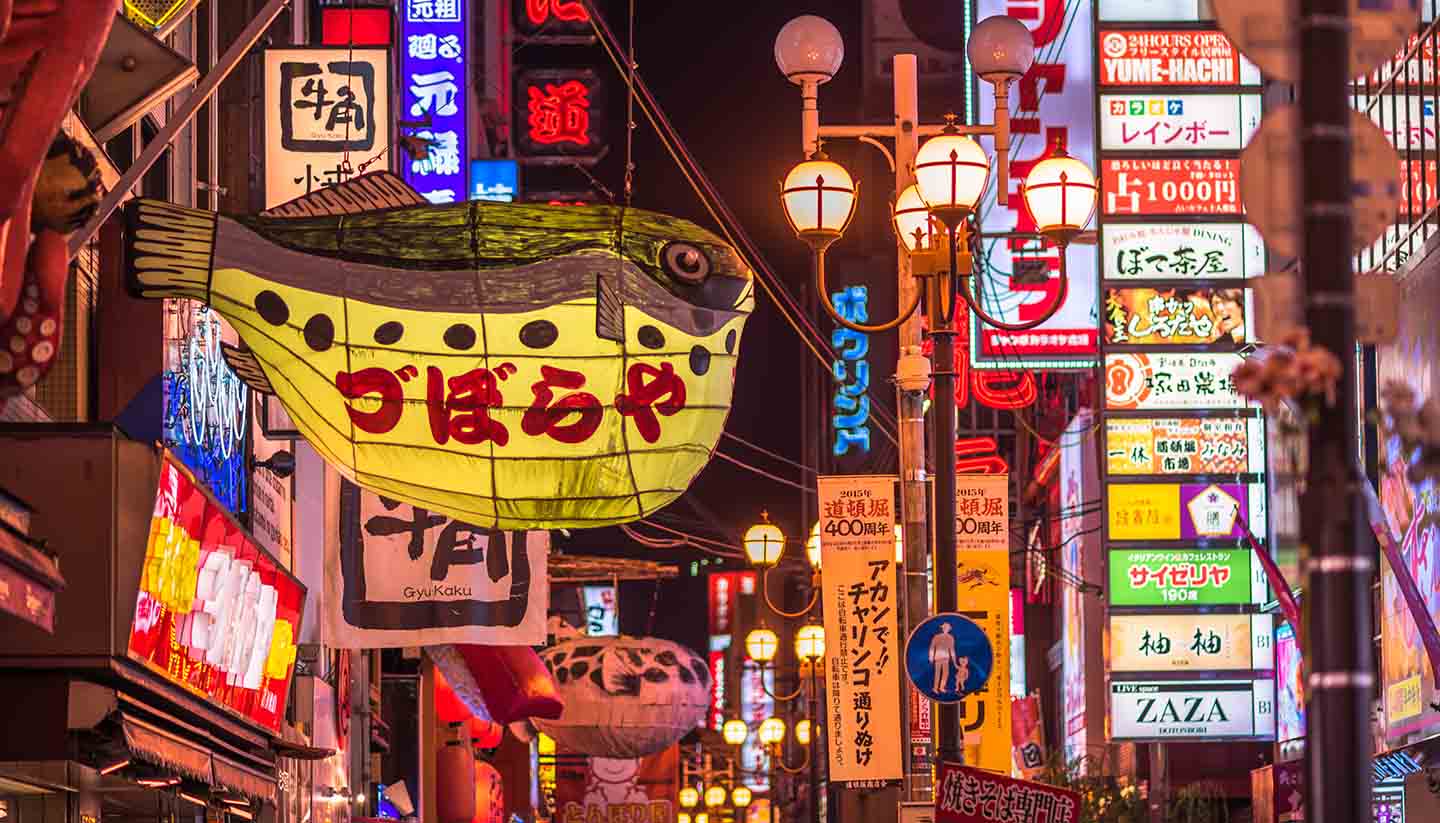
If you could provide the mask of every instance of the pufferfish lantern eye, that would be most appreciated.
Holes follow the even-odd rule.
[[[709,275],[711,266],[708,256],[698,248],[690,244],[677,242],[669,244],[662,251],[662,262],[666,272],[686,282],[699,283]]]

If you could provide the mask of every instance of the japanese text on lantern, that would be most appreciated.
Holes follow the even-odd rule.
[[[832,344],[838,354],[831,367],[837,385],[832,401],[835,436],[832,452],[837,457],[847,455],[854,448],[865,454],[870,451],[870,431],[868,423],[870,414],[870,366],[867,359],[870,338],[867,334],[840,326],[832,332]],[[852,286],[831,295],[832,302],[840,316],[853,323],[868,322],[868,289],[863,286]]]
[[[464,199],[468,190],[466,179],[468,154],[466,121],[467,85],[464,7],[464,0],[406,0],[400,47],[401,82],[403,119],[417,124],[411,136],[422,140],[427,151],[405,161],[405,179],[431,203],[452,203]]]
[[[478,368],[448,378],[439,367],[427,366],[424,381],[424,401],[431,438],[439,446],[454,442],[473,446],[488,442],[503,448],[512,439],[511,427],[491,415],[493,411],[507,409],[501,385],[518,372],[514,363],[502,362],[493,369]],[[598,396],[583,390],[588,380],[583,372],[543,365],[538,380],[529,386],[532,399],[520,420],[520,432],[531,438],[547,437],[559,443],[576,444],[588,441],[603,424],[606,408]],[[372,366],[356,372],[337,372],[334,383],[348,401],[365,401],[346,405],[348,417],[359,430],[378,435],[388,434],[398,426],[406,410],[405,383],[421,378],[416,366],[407,365],[395,370]],[[662,432],[661,417],[671,417],[686,407],[686,384],[668,361],[658,365],[631,363],[626,376],[626,390],[615,396],[613,409],[632,423],[646,443],[658,442]]]
[[[828,739],[832,780],[843,781],[896,779],[902,775],[901,742],[893,730],[900,728],[900,712],[892,693],[899,688],[898,623],[894,594],[896,582],[893,524],[895,516],[893,476],[850,476],[818,477],[822,563],[822,587],[827,605],[825,615]]]

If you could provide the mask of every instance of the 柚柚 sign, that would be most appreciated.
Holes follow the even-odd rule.
[[[1110,663],[1112,672],[1217,671],[1260,671],[1274,669],[1273,620],[1269,614],[1216,614],[1172,613],[1168,614],[1125,615],[1112,614],[1109,619]]]

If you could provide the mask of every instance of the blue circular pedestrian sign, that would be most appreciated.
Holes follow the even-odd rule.
[[[956,613],[941,613],[928,618],[913,629],[907,641],[905,659],[907,676],[918,691],[933,701],[944,703],[958,702],[966,695],[982,689],[993,670],[994,654],[989,638],[974,621]]]

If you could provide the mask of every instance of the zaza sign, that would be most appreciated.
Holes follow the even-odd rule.
[[[1201,614],[1179,613],[1174,614],[1112,615],[1109,620],[1110,662],[1112,672],[1211,671],[1223,670],[1264,671],[1274,668],[1273,627],[1271,614]]]
[[[1273,736],[1275,728],[1274,680],[1267,678],[1254,680],[1219,680],[1198,682],[1166,681],[1112,682],[1111,687],[1111,718],[1114,740],[1245,738]]]
[[[1100,36],[1100,85],[1202,87],[1257,85],[1261,82],[1258,68],[1242,56],[1226,36],[1218,31],[1175,30],[1127,31],[1101,31]]]

